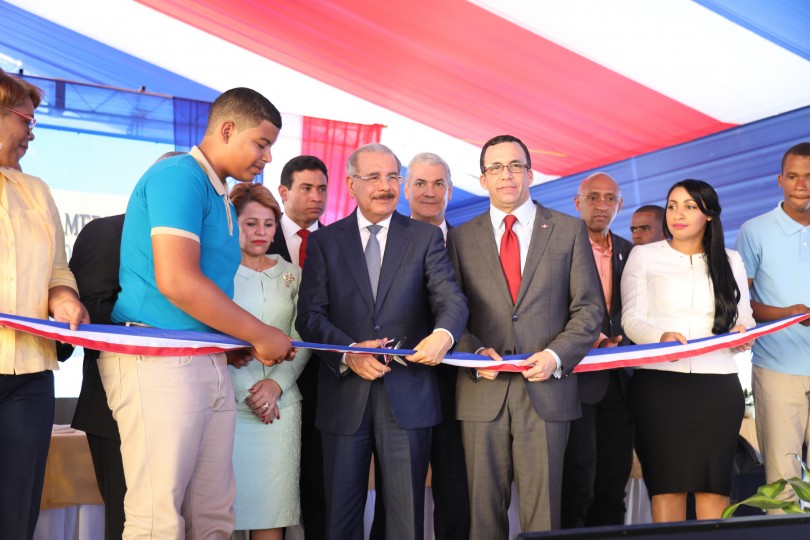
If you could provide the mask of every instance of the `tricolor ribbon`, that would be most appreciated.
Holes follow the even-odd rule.
[[[248,343],[224,334],[156,329],[151,327],[83,324],[75,331],[70,330],[69,324],[0,313],[0,325],[42,337],[98,350],[131,355],[164,356],[190,356],[229,351],[250,347]],[[743,334],[729,333],[692,340],[685,345],[678,342],[670,342],[591,350],[574,370],[575,373],[595,371],[623,367],[632,367],[693,357],[714,351],[738,346],[755,338],[775,332],[810,318],[810,314],[803,314],[761,324]],[[463,367],[516,372],[527,370],[529,366],[519,366],[520,362],[532,356],[528,354],[503,356],[503,363],[482,355],[455,352],[444,358],[443,363]],[[343,353],[364,353],[406,356],[415,353],[413,349],[370,348],[292,341],[294,347]]]

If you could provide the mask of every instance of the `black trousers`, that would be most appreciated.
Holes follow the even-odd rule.
[[[88,433],[87,437],[99,490],[105,505],[105,540],[119,540],[123,534],[125,517],[124,508],[124,497],[126,493],[126,486],[119,441],[96,436]]]
[[[562,528],[576,528],[590,526],[617,525],[624,524],[626,508],[624,502],[626,486],[632,466],[633,439],[634,431],[626,398],[622,393],[617,374],[612,373],[606,394],[598,404],[582,404],[583,417],[571,422],[569,438],[564,459],[561,522]]]
[[[27,540],[33,537],[39,514],[46,465],[54,415],[54,388],[53,371],[47,371],[21,375],[0,375],[0,538],[7,540]]]

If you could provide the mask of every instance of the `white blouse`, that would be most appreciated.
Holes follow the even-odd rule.
[[[689,340],[711,336],[714,319],[714,292],[703,255],[686,255],[672,248],[666,240],[636,247],[631,252],[623,272],[621,281],[622,311],[622,326],[627,337],[637,344],[658,343],[664,332],[679,332]],[[637,368],[688,373],[704,373],[725,374],[738,372],[732,349],[724,349],[702,355],[671,362],[651,364]],[[740,291],[737,323],[749,328],[755,327],[744,265],[738,252],[726,249],[735,280]]]

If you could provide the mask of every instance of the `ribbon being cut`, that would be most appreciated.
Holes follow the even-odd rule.
[[[75,331],[70,330],[68,324],[0,313],[0,325],[42,337],[99,350],[133,355],[166,356],[202,355],[249,347],[248,343],[223,334],[164,330],[149,327],[83,324]],[[632,367],[696,356],[717,350],[739,346],[751,339],[775,332],[810,318],[810,314],[802,314],[759,325],[743,334],[729,333],[692,340],[685,345],[675,342],[658,343],[591,350],[574,370],[575,373],[595,371],[623,367]],[[527,358],[532,354],[503,356],[503,363],[482,355],[467,353],[451,353],[442,362],[454,366],[517,372],[527,370],[528,366],[517,365]],[[292,341],[294,347],[337,352],[348,352],[408,356],[416,351],[408,349],[366,348]]]

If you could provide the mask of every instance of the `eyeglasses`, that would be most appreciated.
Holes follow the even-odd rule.
[[[488,175],[497,175],[501,173],[505,166],[510,173],[517,174],[522,173],[528,169],[528,165],[525,163],[514,161],[505,165],[498,162],[487,165],[482,172]]]
[[[383,176],[378,173],[373,173],[373,174],[364,176],[362,175],[352,175],[352,178],[360,180],[375,185],[377,185],[381,183],[383,179],[390,184],[401,184],[402,180],[402,176],[395,174],[390,174]]]
[[[635,234],[637,232],[648,232],[652,230],[652,227],[648,225],[644,225],[640,226],[631,226],[630,229],[631,234]]]
[[[593,205],[597,204],[602,199],[606,204],[611,205],[616,204],[620,198],[616,195],[612,194],[608,194],[603,196],[595,194],[589,194],[585,195],[577,195],[582,199]]]
[[[5,105],[0,105],[0,107],[9,111],[13,113],[26,120],[29,131],[30,132],[33,130],[37,123],[37,121],[34,117],[8,107],[4,106]]]

